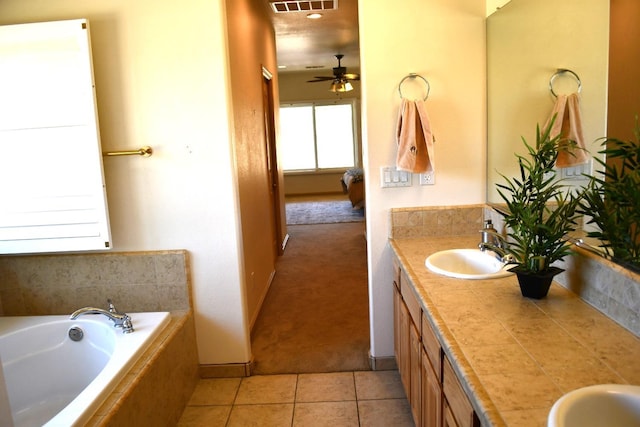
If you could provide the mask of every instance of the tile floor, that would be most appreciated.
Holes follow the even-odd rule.
[[[340,427],[359,426],[410,427],[414,426],[409,406],[397,371],[356,371],[332,373],[266,375],[240,378],[201,379],[198,384],[179,422],[179,426],[235,427],[242,426],[276,427],[323,426]]]

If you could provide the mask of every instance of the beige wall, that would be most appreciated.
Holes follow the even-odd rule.
[[[340,180],[344,173],[344,169],[339,172],[331,173],[290,173],[285,175],[285,190],[287,196],[296,195],[323,194],[338,193],[343,192]]]
[[[151,158],[129,157],[106,158],[104,165],[114,247],[115,251],[138,251],[172,249],[186,249],[190,255],[199,357],[201,363],[247,362],[250,357],[247,317],[241,279],[240,227],[235,166],[230,136],[229,83],[226,47],[226,30],[222,0],[168,0],[160,2],[148,0],[96,0],[85,2],[70,0],[1,0],[0,5],[0,24],[10,24],[86,17],[90,20],[96,89],[103,150],[113,150],[151,145],[155,153]]]
[[[518,165],[513,152],[524,154],[525,148],[521,140],[523,136],[530,144],[535,142],[536,125],[543,126],[552,111],[555,100],[549,89],[549,80],[558,68],[567,68],[577,73],[582,83],[580,102],[585,144],[590,153],[595,154],[600,150],[598,139],[606,135],[608,30],[609,0],[592,0],[587,8],[582,0],[539,0],[533,1],[513,0],[488,19],[488,131],[489,135],[488,154],[488,178],[489,186],[488,201],[493,202],[502,202],[493,183],[503,182],[501,175],[514,176],[519,174]],[[577,87],[575,79],[563,75],[554,80],[554,90],[559,93],[572,93]]]
[[[485,199],[486,129],[485,64],[485,4],[476,0],[410,0],[395,2],[360,0],[359,5],[361,51],[363,128],[365,179],[367,199],[367,229],[372,357],[393,356],[392,284],[391,251],[387,242],[389,233],[389,212],[390,208],[484,203]],[[393,188],[380,188],[380,167],[395,165],[396,146],[394,136],[399,103],[398,84],[410,72],[418,73],[430,81],[431,92],[426,104],[436,140],[435,151],[435,186],[418,186],[416,175],[413,187]]]

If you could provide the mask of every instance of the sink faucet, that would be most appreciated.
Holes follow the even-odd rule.
[[[486,220],[484,228],[480,232],[482,236],[482,239],[478,246],[481,251],[490,250],[496,253],[496,257],[502,262],[506,263],[510,263],[514,262],[513,256],[507,253],[506,248],[507,244],[504,237],[500,234],[497,231],[493,226],[491,220]]]
[[[134,331],[130,316],[124,313],[119,313],[115,308],[110,300],[108,300],[109,306],[108,310],[92,307],[86,307],[78,309],[70,315],[70,320],[74,320],[81,316],[89,314],[100,314],[106,316],[114,322],[114,327],[121,328],[123,333],[130,333]]]

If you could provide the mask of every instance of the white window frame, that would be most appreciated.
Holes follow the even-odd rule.
[[[4,96],[0,101],[0,211],[0,254],[7,254],[107,250],[112,248],[96,105],[88,19],[70,20],[0,26],[0,42],[3,66],[0,70],[0,91]]]
[[[313,117],[314,123],[314,136],[315,168],[299,169],[283,169],[283,174],[288,175],[314,174],[321,173],[334,173],[338,171],[343,171],[347,168],[355,168],[359,167],[359,145],[357,119],[357,99],[342,99],[338,100],[327,100],[305,101],[280,103],[280,107],[301,107],[312,106],[313,108],[321,106],[340,105],[351,105],[352,119],[352,133],[353,145],[354,165],[350,166],[331,168],[318,168],[318,153],[315,129],[315,112]]]

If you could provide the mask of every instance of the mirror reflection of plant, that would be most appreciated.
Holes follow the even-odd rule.
[[[554,165],[560,151],[570,149],[573,145],[557,136],[552,138],[550,132],[555,118],[542,133],[538,125],[536,132],[536,143],[534,148],[521,138],[528,152],[528,156],[516,155],[519,164],[520,176],[511,178],[501,174],[506,183],[497,185],[497,190],[502,199],[506,202],[509,213],[504,218],[508,233],[509,241],[506,251],[515,258],[517,266],[511,270],[531,273],[549,271],[553,262],[561,260],[572,252],[570,245],[566,240],[566,235],[576,229],[579,216],[577,210],[580,196],[557,178]]]
[[[636,141],[624,141],[613,138],[608,138],[601,144],[606,148],[599,153],[604,154],[607,162],[595,159],[604,167],[604,171],[599,171],[597,176],[589,176],[589,182],[584,191],[583,199],[580,204],[580,211],[591,218],[586,223],[598,225],[599,230],[587,232],[587,236],[598,238],[601,242],[600,247],[604,248],[607,254],[623,264],[630,264],[631,268],[640,269],[640,128],[637,118],[634,132]]]

